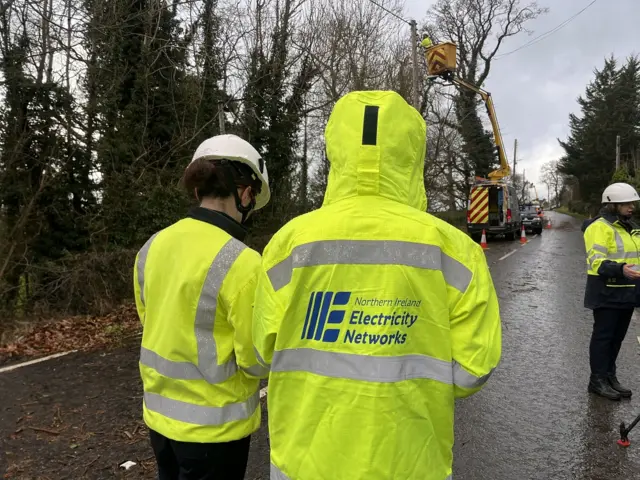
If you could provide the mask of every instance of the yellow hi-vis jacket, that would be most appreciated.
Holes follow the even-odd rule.
[[[268,371],[257,363],[251,337],[251,319],[257,276],[260,269],[260,255],[242,244],[244,229],[224,214],[201,208],[191,209],[188,216],[151,237],[137,254],[134,272],[135,299],[143,330],[139,367],[144,389],[143,416],[149,428],[173,440],[188,442],[211,443],[226,442],[246,437],[259,428],[261,418],[259,403],[259,378],[268,376]]]
[[[396,92],[352,92],[338,101],[326,127],[326,148],[331,167],[324,204],[320,209],[294,219],[275,234],[263,253],[263,269],[258,282],[254,312],[253,338],[261,364],[270,366],[268,401],[272,480],[442,480],[451,478],[454,410],[454,399],[478,392],[499,362],[501,353],[501,328],[497,298],[483,250],[461,231],[427,213],[423,173],[426,142],[425,121]]]
[[[640,265],[640,231],[635,224],[628,222],[621,222],[615,215],[605,214],[584,222],[583,227],[587,267],[587,279],[584,302],[585,307],[592,309],[602,308],[625,309],[640,307],[640,283],[627,279],[623,272],[623,264]]]

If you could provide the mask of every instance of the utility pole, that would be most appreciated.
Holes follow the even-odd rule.
[[[218,109],[219,129],[219,133],[221,134],[225,134],[225,122],[224,111],[224,107],[222,102],[218,102]]]
[[[413,74],[413,96],[412,100],[414,108],[419,109],[419,80],[418,47],[417,22],[413,19],[409,22],[411,29],[412,52]]]
[[[616,169],[617,171],[620,167],[620,136],[619,134],[616,138]]]
[[[525,170],[523,170],[522,182],[523,187],[522,188],[522,200],[524,204],[526,201],[525,193],[526,185]]]
[[[517,155],[517,149],[518,141],[516,138],[514,141],[514,145],[513,164],[513,176],[515,177],[516,171],[516,167],[517,159],[516,161]]]

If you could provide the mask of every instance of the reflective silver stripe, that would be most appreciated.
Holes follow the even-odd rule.
[[[155,370],[162,375],[170,378],[184,380],[199,380],[203,378],[202,373],[198,370],[197,366],[189,362],[183,362],[171,361],[144,347],[141,347],[140,356],[140,363]]]
[[[301,348],[275,351],[271,370],[275,372],[302,371],[330,377],[376,382],[395,382],[412,379],[425,378],[436,380],[451,385],[453,381],[452,363],[431,357],[422,355],[386,356],[371,356],[323,351]]]
[[[600,254],[593,254],[589,259],[589,264],[590,268],[593,268],[595,261],[601,259],[606,259],[607,257],[606,255]]]
[[[145,305],[144,292],[144,286],[145,270],[147,258],[151,244],[158,234],[160,232],[157,232],[149,238],[143,246],[138,253],[138,261],[136,266],[137,270],[138,283],[140,288],[140,299],[142,304]]]
[[[156,412],[174,420],[204,426],[224,424],[233,421],[243,420],[251,417],[259,405],[259,392],[256,392],[244,402],[228,404],[222,407],[215,407],[196,405],[168,398],[154,393],[144,392],[144,402],[147,409]]]
[[[218,365],[217,349],[213,335],[217,304],[217,299],[222,283],[234,262],[246,247],[243,243],[231,237],[217,254],[210,267],[204,282],[197,307],[195,319],[195,332],[197,345],[198,367],[205,379],[212,383],[217,383],[234,374],[237,368],[234,355],[228,361],[232,366]],[[223,373],[230,374],[224,378]]]
[[[613,224],[602,218],[601,218],[597,221],[599,221],[610,227],[613,230],[615,238],[617,253],[624,253],[624,243],[622,238],[617,230]]]
[[[276,466],[272,463],[270,465],[270,480],[290,480],[288,476],[287,476]]]
[[[143,365],[153,368],[162,375],[170,378],[182,380],[205,380],[209,383],[214,384],[222,382],[233,376],[237,371],[236,359],[233,353],[225,363],[218,365],[217,349],[213,334],[219,290],[232,265],[246,246],[238,240],[231,238],[221,249],[214,259],[209,269],[203,284],[196,311],[194,333],[196,338],[198,361],[197,365],[192,363],[169,360],[146,348],[141,348],[140,361]]]
[[[480,387],[485,384],[493,373],[493,369],[487,374],[481,377],[478,377],[466,371],[461,365],[454,361],[453,364],[453,382],[456,386],[470,389]]]
[[[351,264],[364,265],[401,265],[419,268],[442,271],[447,283],[462,292],[466,291],[472,277],[472,272],[460,262],[444,254],[438,246],[411,242],[379,240],[328,240],[309,243],[297,246],[286,259],[271,268],[267,273],[274,289],[279,290],[290,282],[295,268],[325,265]]]
[[[465,388],[476,388],[485,384],[494,370],[479,378],[467,372],[457,361],[452,363],[424,355],[377,356],[350,354],[301,348],[275,351],[271,370],[275,372],[300,371],[331,377],[374,382],[396,382],[406,380],[422,378],[430,379]]]
[[[259,363],[264,366],[268,367],[271,365],[264,360],[255,346],[254,347],[254,352]]]
[[[188,361],[180,362],[167,359],[148,349],[141,347],[140,358],[140,363],[155,370],[162,375],[169,378],[181,380],[206,380],[210,383],[219,383],[229,378],[235,374],[237,370],[235,361],[230,361],[218,366],[215,372],[215,377],[206,378],[196,365]]]
[[[268,374],[270,369],[261,365],[255,365],[248,368],[246,368],[240,367],[242,371],[243,371],[253,376],[260,377]]]
[[[613,253],[606,255],[610,259],[636,259],[640,258],[640,253],[638,252],[615,252],[617,253]]]
[[[597,244],[593,244],[591,248],[592,248],[592,250],[598,251],[603,253],[607,255],[608,251],[607,247]]]

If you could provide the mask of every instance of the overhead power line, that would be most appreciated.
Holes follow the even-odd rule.
[[[396,18],[405,23],[411,25],[411,22],[403,18],[385,7],[374,0],[368,0],[372,3]]]
[[[563,28],[574,20],[580,15],[597,2],[599,0],[593,0],[581,10],[554,28],[536,37],[529,42],[509,52],[502,54],[496,55],[495,60],[499,59],[517,52],[534,44],[550,36]]]

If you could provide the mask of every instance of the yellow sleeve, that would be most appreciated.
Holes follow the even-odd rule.
[[[585,246],[587,264],[591,273],[601,275],[605,277],[619,277],[623,276],[622,269],[623,262],[616,263],[607,258],[610,253],[615,253],[615,249],[611,247],[615,245],[614,233],[613,229],[607,225],[597,221],[588,226],[583,234]]]
[[[234,331],[234,350],[238,367],[248,376],[254,378],[264,378],[268,377],[269,370],[260,364],[257,360],[252,340],[252,322],[257,276],[259,268],[259,260],[253,273],[251,271],[249,279],[240,290],[236,293],[229,306],[228,319]]]
[[[137,254],[135,259],[133,271],[133,277],[134,295],[137,312],[141,323],[144,327],[145,313],[146,311],[144,303],[142,299],[142,295],[141,286],[139,280],[139,271],[138,273],[139,265],[139,254]]]
[[[471,282],[451,310],[450,323],[452,347],[454,394],[457,399],[467,397],[481,390],[493,371],[498,366],[501,356],[501,323],[498,300],[484,252],[477,245],[470,257],[471,264],[466,266],[471,270]]]
[[[253,316],[253,341],[258,359],[262,365],[270,367],[272,361],[276,343],[277,336],[283,316],[283,310],[277,294],[273,287],[268,274],[268,270],[265,266],[265,257],[263,257],[262,267],[259,273],[256,291],[256,298]]]

